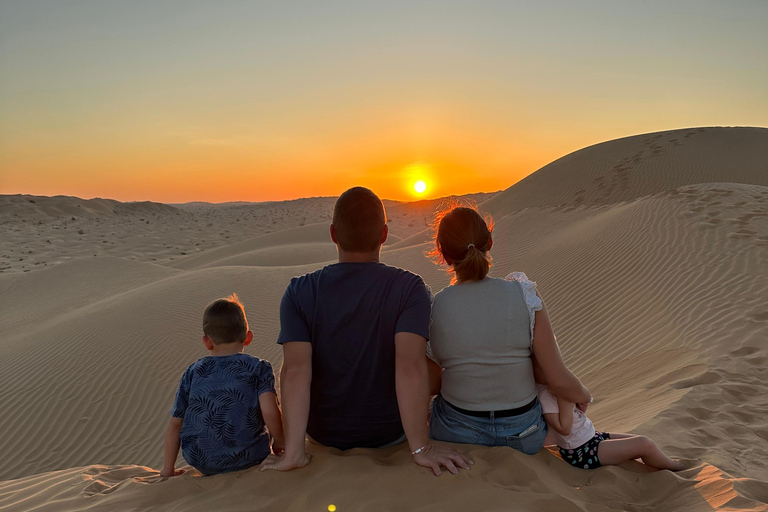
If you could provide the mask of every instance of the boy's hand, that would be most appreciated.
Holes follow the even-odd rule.
[[[184,473],[184,469],[177,469],[171,468],[170,470],[165,468],[162,468],[164,469],[160,471],[160,476],[163,477],[169,477],[178,476]]]
[[[284,453],[281,455],[270,455],[260,464],[260,471],[272,470],[283,471],[288,471],[304,467],[310,463],[310,456],[306,454],[302,454],[302,456],[296,460],[287,458]]]
[[[273,454],[278,455],[283,454],[285,451],[285,444],[284,440],[280,441],[277,440],[273,438],[271,446]]]

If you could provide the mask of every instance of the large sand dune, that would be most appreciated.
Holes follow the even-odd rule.
[[[343,510],[768,510],[768,129],[707,127],[636,136],[592,146],[558,160],[480,205],[495,215],[494,276],[521,269],[539,283],[566,360],[597,398],[589,414],[599,429],[650,434],[670,455],[688,460],[685,471],[646,474],[638,462],[592,471],[573,470],[546,449],[532,458],[506,449],[457,446],[477,460],[471,471],[436,478],[412,463],[405,447],[344,452],[314,446],[311,466],[288,474],[248,472],[200,478],[194,470],[171,480],[156,476],[162,460],[162,435],[178,380],[187,365],[202,355],[200,315],[207,302],[234,291],[242,298],[256,339],[247,351],[280,365],[277,306],[288,279],[334,260],[327,229],[332,201],[322,198],[273,207],[284,217],[274,223],[255,205],[177,205],[178,212],[157,213],[149,226],[133,217],[97,216],[68,221],[86,233],[48,250],[52,265],[10,266],[0,277],[0,432],[0,480],[0,510],[324,510],[332,503]],[[419,272],[436,292],[450,279],[423,255],[429,247],[425,230],[437,202],[388,205],[394,241],[382,251],[382,261]],[[8,219],[1,226],[17,243],[1,242],[5,255],[36,227],[38,240],[60,235],[65,224],[33,215],[34,220]],[[115,228],[118,218],[122,243],[100,252],[102,231]],[[239,229],[232,229],[228,208],[241,212]],[[203,248],[190,244],[194,239],[209,240]],[[625,176],[612,185],[607,175]]]
[[[547,165],[505,191],[496,195],[485,203],[485,208],[496,216],[529,207],[614,204],[690,184],[713,182],[730,182],[768,186],[768,129],[748,127],[710,127],[675,130],[638,135],[601,143],[571,153]]]

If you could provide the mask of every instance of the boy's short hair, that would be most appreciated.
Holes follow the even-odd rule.
[[[240,342],[245,340],[248,330],[248,325],[243,306],[236,294],[232,293],[229,297],[216,300],[207,306],[204,312],[203,319],[203,331],[216,345]]]
[[[382,201],[370,190],[363,187],[353,187],[344,192],[335,203],[332,222],[335,230],[338,245],[344,250],[350,252],[369,252],[374,251],[380,246],[382,231],[386,223],[386,214]]]

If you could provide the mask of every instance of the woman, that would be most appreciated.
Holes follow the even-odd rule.
[[[443,369],[440,395],[432,402],[430,434],[436,440],[492,446],[508,446],[528,454],[534,454],[542,448],[548,430],[537,397],[534,375],[539,371],[553,393],[585,409],[592,397],[589,392],[564,364],[545,307],[532,282],[523,273],[513,273],[505,279],[487,277],[491,262],[489,252],[493,246],[492,229],[474,208],[455,207],[438,214],[434,256],[455,275],[452,284],[436,294],[433,305],[430,345],[433,356]]]

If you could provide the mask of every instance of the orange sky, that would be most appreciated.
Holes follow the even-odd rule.
[[[47,2],[45,10],[27,2],[4,2],[0,14],[0,194],[22,193],[172,202],[200,201],[257,201],[336,195],[352,185],[368,186],[387,199],[414,199],[413,182],[421,178],[429,184],[425,197],[504,189],[552,160],[590,144],[639,133],[693,126],[730,125],[768,126],[768,35],[768,3],[745,2],[740,8],[682,0],[668,4],[622,4],[593,0],[577,6],[561,0],[535,6],[527,2],[489,2],[480,6],[413,2],[281,5],[190,0],[183,3]]]

